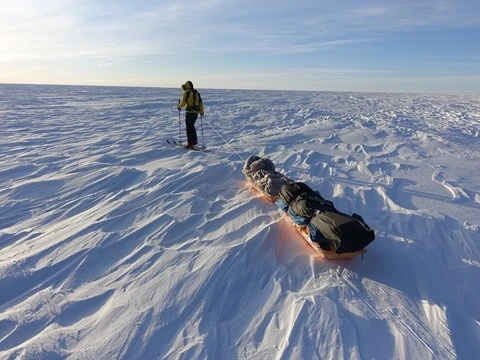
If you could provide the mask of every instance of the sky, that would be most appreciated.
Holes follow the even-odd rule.
[[[185,0],[165,1],[143,0],[130,1],[120,0],[0,0],[0,83],[23,83],[170,87],[178,87],[187,80],[193,81],[197,88],[306,90],[321,91],[435,92],[446,93],[480,93],[480,2],[476,0],[394,0],[390,1],[368,0],[327,1],[321,0],[271,1],[235,0]]]

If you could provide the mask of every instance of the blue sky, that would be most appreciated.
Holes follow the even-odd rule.
[[[322,91],[396,91],[462,93],[480,92],[480,0],[394,0],[388,1],[366,0],[329,1],[319,0],[274,1],[230,0],[178,0],[164,1],[142,0],[17,0],[1,2],[0,14],[0,83],[34,83],[176,87],[190,79],[200,88],[317,90]]]

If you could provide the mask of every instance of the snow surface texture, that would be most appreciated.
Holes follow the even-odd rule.
[[[476,96],[217,90],[200,89],[206,104],[206,119],[197,122],[199,140],[214,150],[206,154],[167,145],[165,139],[179,139],[177,103],[180,89],[0,85],[0,359],[479,359],[480,349],[480,183],[480,97]],[[281,172],[318,190],[341,211],[360,213],[376,232],[376,240],[368,246],[364,260],[322,261],[286,221],[278,209],[247,188],[241,169],[248,155],[268,156]],[[181,136],[185,139],[182,111]]]

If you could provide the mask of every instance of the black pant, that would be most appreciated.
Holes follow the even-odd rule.
[[[185,120],[186,126],[186,131],[188,143],[191,145],[197,145],[198,143],[197,138],[197,134],[196,129],[194,125],[198,117],[198,114],[193,112],[186,112]]]

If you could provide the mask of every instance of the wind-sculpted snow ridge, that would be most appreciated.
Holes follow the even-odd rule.
[[[474,359],[480,352],[480,250],[480,189],[477,178],[480,153],[478,146],[479,96],[203,90],[207,116],[196,127],[212,153],[189,152],[166,144],[165,139],[186,138],[175,107],[180,92],[173,89],[0,85],[0,166],[0,359]],[[364,259],[344,262],[321,261],[282,216],[281,212],[248,189],[241,171],[244,159],[253,154],[270,158],[281,172],[316,189],[345,213],[360,213],[377,234]]]

